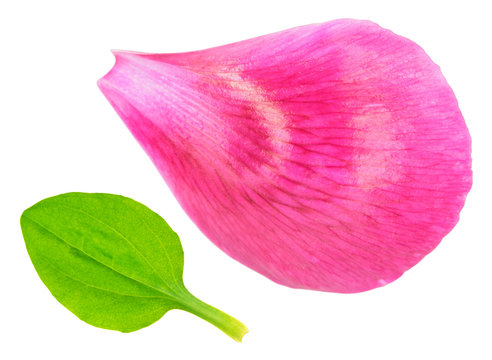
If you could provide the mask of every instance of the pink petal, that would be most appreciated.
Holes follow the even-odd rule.
[[[328,23],[304,26],[208,50],[176,54],[149,54],[117,52],[115,67],[99,81],[100,88],[154,162],[181,205],[206,236],[233,258],[279,283],[293,287],[346,293],[364,291],[392,282],[427,255],[455,225],[472,182],[470,137],[454,95],[439,69],[418,45],[368,21],[339,20]]]

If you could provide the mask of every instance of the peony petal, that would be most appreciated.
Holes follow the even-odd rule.
[[[208,50],[176,54],[151,54],[116,52],[116,65],[99,82],[100,88],[154,162],[181,205],[206,236],[233,258],[279,283],[292,287],[347,293],[365,291],[391,282],[429,253],[455,225],[472,182],[470,137],[454,95],[439,69],[418,45],[369,21],[339,20],[300,27]]]

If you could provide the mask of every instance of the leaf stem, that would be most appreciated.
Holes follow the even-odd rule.
[[[189,298],[187,297],[186,305],[182,309],[190,312],[215,326],[221,330],[237,342],[241,342],[244,335],[249,332],[246,326],[238,320],[212,306],[205,303],[191,294]]]

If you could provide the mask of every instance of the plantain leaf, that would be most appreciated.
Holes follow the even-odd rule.
[[[113,194],[66,193],[43,200],[24,211],[21,217],[21,226],[27,249],[32,262],[41,279],[58,301],[83,321],[101,328],[130,332],[146,327],[159,319],[170,309],[181,309],[192,313],[213,324],[238,342],[248,330],[242,323],[217,309],[204,303],[192,295],[185,287],[182,279],[184,260],[182,247],[178,236],[160,216],[145,206],[129,198]]]

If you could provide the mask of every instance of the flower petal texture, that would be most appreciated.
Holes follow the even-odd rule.
[[[470,137],[454,94],[437,66],[418,45],[371,22],[346,19],[300,27],[228,45],[194,52],[171,54],[150,54],[115,51],[116,64],[97,84],[155,164],[185,211],[209,239],[230,256],[278,283],[292,287],[346,293],[365,291],[394,281],[436,247],[443,237],[455,226],[472,182]]]

